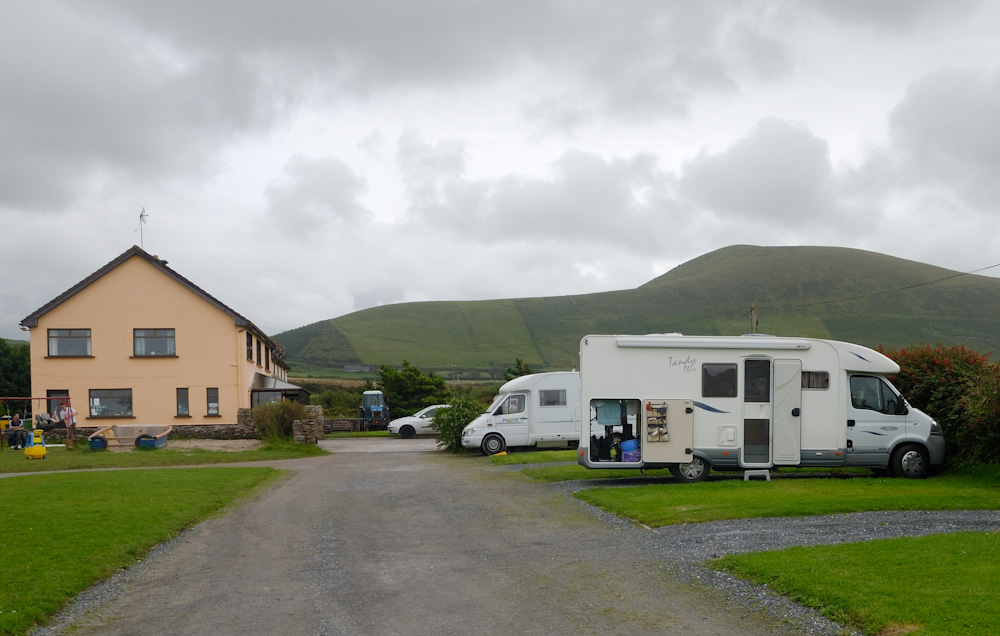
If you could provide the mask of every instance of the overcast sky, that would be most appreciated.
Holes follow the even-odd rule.
[[[1000,262],[1000,2],[964,0],[640,1],[462,0],[266,1],[10,0],[0,3],[0,337],[25,338],[17,326],[24,317],[136,244],[272,334],[377,305],[412,301],[551,296],[633,288],[692,258],[732,244],[851,246],[966,272]]]

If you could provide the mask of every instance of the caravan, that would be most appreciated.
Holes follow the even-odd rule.
[[[486,412],[469,423],[462,431],[462,447],[480,450],[483,454],[492,455],[502,452],[508,447],[533,446],[574,446],[580,441],[580,374],[576,372],[551,372],[521,376],[502,385],[497,396]]]
[[[663,335],[590,335],[582,339],[580,349],[583,418],[578,462],[589,468],[669,468],[678,480],[691,482],[705,480],[711,468],[737,470],[768,469],[774,467],[868,467],[877,472],[912,478],[926,477],[931,467],[944,462],[944,439],[940,427],[931,417],[910,406],[885,376],[899,372],[899,365],[872,349],[839,341],[754,335],[734,337]],[[614,437],[618,429],[625,441],[618,444]]]

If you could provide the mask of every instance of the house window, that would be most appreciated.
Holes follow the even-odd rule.
[[[132,399],[132,389],[91,389],[89,393],[90,399],[90,418],[120,418],[133,416]]]
[[[257,366],[262,366],[262,343],[258,338],[256,345],[256,362]]]
[[[179,417],[186,417],[190,416],[189,407],[189,397],[188,388],[178,388],[176,391],[177,415]]]
[[[134,357],[175,356],[175,329],[134,329]]]
[[[69,394],[68,390],[61,389],[55,390],[51,389],[46,391],[46,413],[55,419],[59,419],[60,412],[64,404],[68,402]]]
[[[251,333],[247,331],[246,336],[246,354],[247,360],[253,360],[253,337]]]
[[[270,348],[266,348],[265,351],[265,370],[270,370],[270,359],[271,357],[270,352]]]
[[[91,356],[91,329],[48,329],[48,357],[74,357]]]
[[[207,388],[207,415],[212,416],[219,416],[219,401],[218,388]]]

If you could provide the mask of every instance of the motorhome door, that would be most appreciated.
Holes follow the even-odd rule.
[[[529,414],[528,393],[513,393],[508,396],[498,407],[494,412],[494,426],[502,431],[508,446],[523,446],[529,444]]]
[[[771,423],[772,415],[771,392],[771,360],[767,358],[747,358],[744,362],[743,427],[743,439],[741,459],[741,465],[748,467],[768,467],[771,463]]]
[[[802,381],[800,360],[774,360],[773,461],[775,465],[799,465],[801,454],[801,433]]]

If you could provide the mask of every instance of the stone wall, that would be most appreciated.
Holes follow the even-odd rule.
[[[300,443],[317,444],[324,431],[324,418],[321,405],[310,405],[306,407],[309,419],[305,420],[295,420],[293,423],[293,438],[296,443]]]
[[[237,414],[237,423],[202,425],[175,425],[168,437],[177,439],[259,439],[252,417],[252,410],[248,408],[240,408]],[[313,422],[314,430],[310,437],[313,441],[307,443],[316,443],[317,439],[323,435],[325,426],[322,409],[320,405],[307,405],[306,408],[309,418],[306,422]],[[113,422],[99,426],[77,426],[77,439],[86,440],[87,436]],[[45,435],[46,442],[59,443],[65,441],[65,429],[55,429]],[[295,433],[296,442],[300,435]]]

